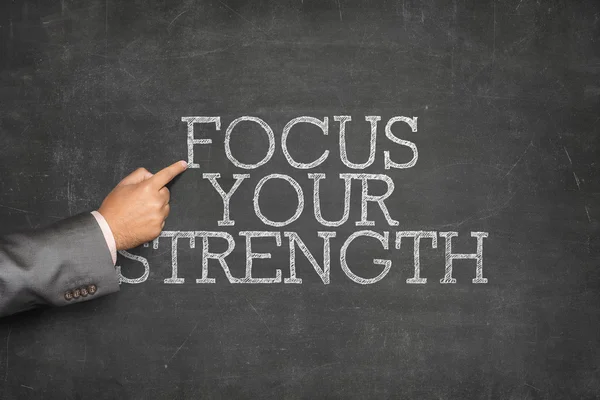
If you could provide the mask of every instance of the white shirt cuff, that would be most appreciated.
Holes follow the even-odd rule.
[[[106,243],[111,254],[111,257],[114,265],[116,264],[117,256],[116,243],[114,237],[110,228],[104,217],[97,211],[93,211],[90,213],[94,216],[100,227],[104,236]]]

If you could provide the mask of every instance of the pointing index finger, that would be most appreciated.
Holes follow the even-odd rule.
[[[187,169],[187,163],[184,161],[179,161],[165,168],[158,172],[148,180],[152,185],[158,189],[160,189],[163,187],[176,177]]]

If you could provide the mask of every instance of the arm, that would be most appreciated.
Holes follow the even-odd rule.
[[[33,232],[13,234],[0,237],[0,316],[21,312],[42,305],[62,306],[88,300],[118,291],[119,283],[114,267],[117,250],[132,248],[156,238],[160,233],[170,210],[169,202],[170,194],[165,185],[187,168],[185,162],[177,162],[154,175],[142,168],[135,171],[120,182],[104,200],[98,212],[81,214],[65,219],[45,228]]]

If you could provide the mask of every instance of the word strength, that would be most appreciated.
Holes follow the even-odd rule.
[[[234,235],[228,232],[208,229],[204,227],[197,231],[164,231],[153,242],[153,248],[158,249],[160,239],[171,241],[171,276],[163,280],[167,284],[181,284],[186,281],[179,276],[178,253],[180,240],[186,240],[191,248],[195,248],[198,240],[201,244],[201,258],[195,268],[201,267],[201,276],[196,279],[197,284],[216,283],[214,268],[221,268],[227,280],[233,284],[299,284],[303,282],[296,269],[299,257],[303,257],[311,266],[324,284],[329,284],[332,265],[332,238],[339,239],[335,228],[352,223],[349,219],[353,198],[360,209],[360,217],[353,221],[357,228],[340,242],[339,255],[339,267],[352,282],[365,285],[373,284],[385,278],[392,268],[392,260],[373,257],[369,263],[369,273],[348,256],[354,246],[357,251],[364,252],[364,242],[375,252],[385,252],[391,248],[400,249],[403,242],[412,241],[413,251],[413,276],[405,281],[409,284],[426,284],[428,279],[421,277],[420,249],[426,244],[437,250],[439,241],[444,240],[444,263],[441,284],[453,284],[453,262],[458,259],[472,260],[474,269],[472,284],[487,283],[483,275],[484,239],[490,235],[486,232],[469,232],[475,249],[473,253],[457,253],[452,251],[452,240],[460,234],[452,231],[442,232],[423,230],[399,231],[377,230],[375,220],[384,221],[387,227],[398,227],[401,222],[393,218],[394,210],[386,202],[394,192],[395,186],[392,178],[384,173],[340,172],[328,175],[324,173],[307,171],[301,182],[282,171],[274,171],[264,176],[259,176],[250,199],[238,198],[238,189],[250,181],[250,173],[238,173],[222,179],[219,171],[203,171],[198,177],[206,182],[207,190],[214,190],[220,198],[217,227],[235,227],[235,214],[230,205],[246,201],[251,205],[258,225],[264,226],[264,230],[243,230]],[[295,117],[285,125],[280,135],[276,135],[268,123],[258,117],[244,116],[232,121],[225,131],[222,150],[233,165],[241,170],[251,170],[267,163],[279,147],[292,169],[307,170],[318,168],[330,155],[327,149],[311,160],[301,162],[294,157],[294,149],[288,147],[288,136],[302,133],[292,128],[300,124],[316,125],[324,136],[330,134],[330,121],[328,117],[320,119],[308,116]],[[408,124],[410,136],[417,134],[417,117],[395,116],[386,121],[384,131],[386,140],[410,150],[411,157],[399,159],[389,150],[383,151],[383,169],[410,169],[418,161],[418,150],[413,138],[401,138],[393,132],[395,124]],[[339,139],[339,155],[343,165],[352,170],[363,170],[375,162],[380,116],[364,116],[370,127],[370,143],[365,162],[357,163],[348,159],[346,140],[346,125],[352,121],[351,116],[332,116]],[[249,133],[242,128],[241,122],[254,124],[268,139],[262,158],[254,163],[242,163],[232,151],[230,144],[232,136]],[[284,204],[292,208],[289,216],[275,218],[261,207],[260,198],[269,187],[266,182],[277,180],[290,187],[296,196]],[[215,146],[212,139],[195,137],[194,125],[207,124],[221,131],[221,117],[192,116],[181,118],[187,125],[188,175],[202,166],[194,161],[196,146]],[[256,259],[272,259],[271,251],[265,251],[265,239],[272,245],[271,249],[287,248],[289,265],[283,268],[279,264],[271,277],[259,277],[252,275]],[[309,248],[297,232],[273,230],[307,218],[314,219],[321,228],[315,230],[313,239],[319,238],[319,247]],[[321,184],[328,184],[329,179],[343,180],[344,192],[339,195],[339,211],[334,215],[323,215],[322,199],[330,205],[335,199],[321,197]],[[117,265],[120,282],[135,284],[147,281],[152,263],[147,258],[121,250],[121,256],[144,265],[144,271],[140,277],[127,277]],[[230,268],[231,254],[236,247],[235,235],[245,244],[245,275],[235,277],[231,269],[238,271],[242,268]],[[375,183],[386,188],[383,194],[374,194],[368,184]],[[357,193],[352,193],[353,181],[361,188]],[[257,238],[262,238],[259,246],[252,240]]]
[[[276,269],[274,277],[252,277],[253,259],[271,259],[271,252],[254,252],[252,238],[270,238],[275,246],[282,247],[282,236],[287,239],[289,254],[289,277],[283,278],[283,283],[296,284],[302,283],[302,279],[297,276],[296,267],[297,248],[305,256],[325,285],[330,283],[331,255],[331,239],[336,237],[336,231],[320,231],[316,234],[324,241],[321,264],[296,232],[259,231],[242,231],[238,234],[245,238],[245,277],[233,277],[226,258],[235,250],[235,239],[230,233],[219,231],[163,231],[159,237],[153,241],[153,248],[158,250],[159,238],[171,238],[171,247],[172,275],[163,282],[167,284],[181,284],[186,281],[178,275],[178,240],[188,239],[190,248],[195,248],[197,237],[202,243],[201,263],[202,269],[202,278],[196,279],[196,283],[215,283],[215,278],[209,277],[209,260],[212,259],[218,262],[230,283],[269,284],[282,283],[282,269]],[[474,283],[487,283],[487,279],[483,277],[483,239],[489,235],[485,232],[472,232],[471,236],[476,238],[476,252],[472,254],[452,253],[452,238],[458,236],[458,232],[412,231],[397,231],[395,234],[394,247],[399,250],[403,239],[412,239],[414,247],[413,256],[414,276],[405,281],[410,284],[426,284],[428,279],[421,277],[420,258],[421,239],[429,239],[433,248],[437,248],[438,236],[445,239],[445,266],[444,277],[439,281],[443,284],[456,283],[452,275],[454,259],[473,259],[476,265]],[[349,279],[363,285],[376,283],[385,277],[392,267],[392,261],[387,259],[373,259],[373,265],[382,270],[374,277],[363,277],[354,272],[348,260],[347,253],[350,246],[357,238],[368,238],[385,251],[390,248],[390,231],[380,233],[370,230],[363,230],[352,233],[344,242],[340,249],[339,261],[341,268]],[[149,277],[150,265],[146,258],[122,250],[120,255],[143,264],[145,272],[138,278],[126,278],[121,273],[120,267],[117,267],[121,282],[134,284],[144,282]],[[220,252],[210,251],[210,242],[223,239],[227,245],[227,250]]]

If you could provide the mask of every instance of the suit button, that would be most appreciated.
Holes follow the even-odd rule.
[[[66,291],[64,294],[64,298],[69,301],[72,300],[73,296],[73,293],[70,291]]]
[[[92,284],[90,285],[88,285],[87,289],[88,293],[92,295],[96,293],[97,289],[96,285]]]
[[[78,297],[79,299],[81,292],[80,294],[80,289],[76,289],[74,290],[73,291],[73,298],[77,299]]]
[[[81,295],[82,297],[86,297],[88,295],[88,291],[86,287],[82,287],[80,290]]]

